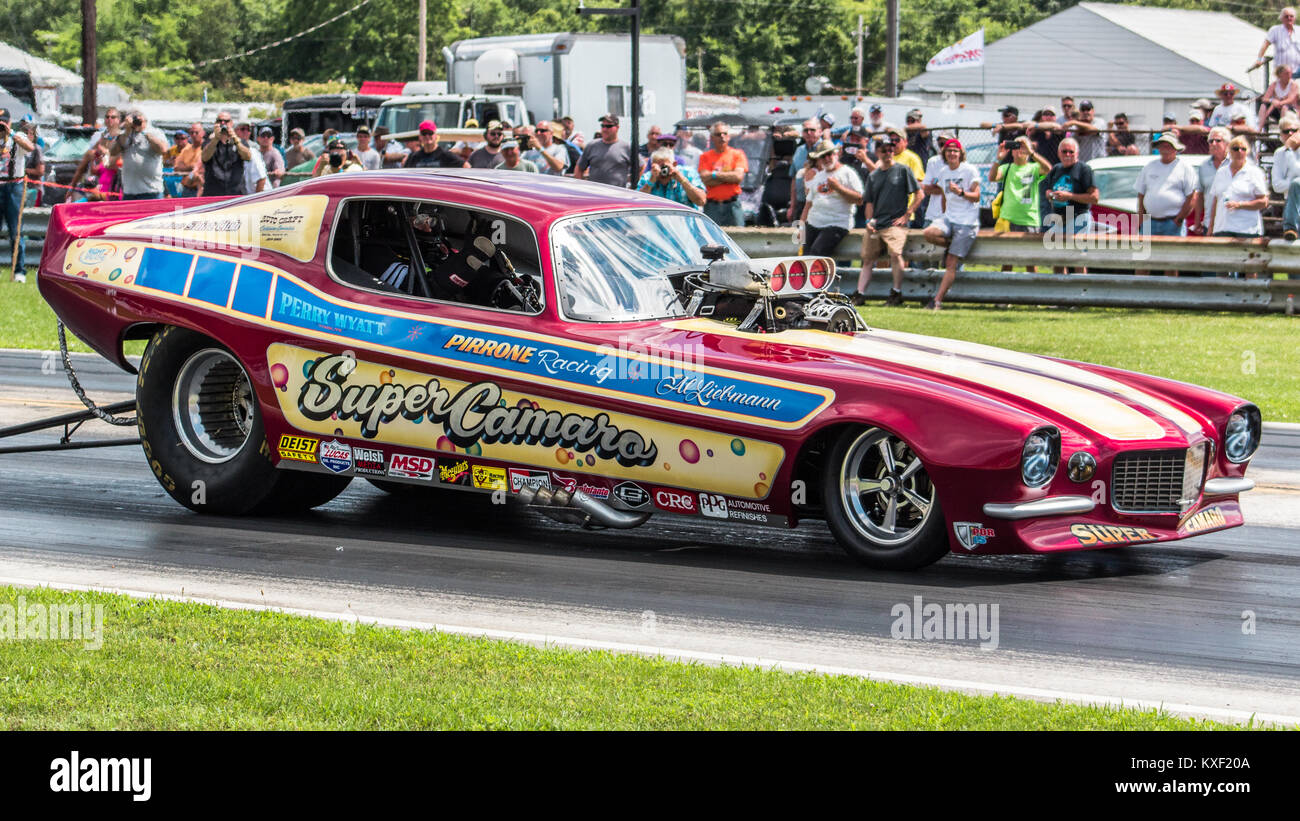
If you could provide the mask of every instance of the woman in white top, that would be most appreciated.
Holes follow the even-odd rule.
[[[1300,84],[1294,79],[1288,66],[1279,64],[1276,69],[1276,80],[1268,86],[1262,98],[1257,120],[1261,127],[1265,127],[1275,113],[1279,119],[1288,111],[1297,112],[1297,104],[1300,99]]]
[[[1261,169],[1249,161],[1249,143],[1245,137],[1237,136],[1230,141],[1228,161],[1219,167],[1210,191],[1210,225],[1215,236],[1246,238],[1262,236],[1263,231],[1261,212],[1268,205],[1268,184]]]
[[[945,142],[942,149],[943,163],[928,172],[923,186],[926,194],[943,199],[943,215],[928,226],[924,233],[925,239],[933,244],[946,247],[944,276],[935,295],[925,306],[932,310],[941,310],[943,299],[955,280],[957,265],[968,255],[975,240],[979,225],[980,176],[978,171],[966,161],[966,152],[959,140],[951,139]]]
[[[802,215],[806,233],[805,253],[814,256],[834,256],[834,251],[853,226],[853,210],[863,197],[864,189],[861,178],[855,170],[839,162],[839,148],[823,138],[808,154],[818,171],[806,187],[807,197]]]

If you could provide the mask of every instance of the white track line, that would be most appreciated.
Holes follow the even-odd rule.
[[[517,642],[547,647],[618,652],[673,660],[855,677],[884,682],[990,695],[1011,695],[1039,701],[1054,701],[1142,710],[1163,710],[1169,713],[1223,720],[1228,722],[1300,726],[1300,716],[1253,712],[1245,710],[1138,699],[1128,700],[1119,697],[929,676],[912,675],[750,656],[736,655],[534,633],[482,628],[309,609],[271,606],[259,603],[151,592],[104,586],[49,582],[0,576],[0,584],[18,587],[112,593],[137,598],[209,605],[226,609],[281,613],[334,621],[436,632]]]

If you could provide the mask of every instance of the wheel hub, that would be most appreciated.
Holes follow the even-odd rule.
[[[173,416],[181,444],[198,459],[213,464],[229,461],[241,451],[248,439],[252,428],[254,396],[250,382],[240,363],[228,352],[222,349],[210,348],[196,352],[186,361],[177,374],[173,396]]]

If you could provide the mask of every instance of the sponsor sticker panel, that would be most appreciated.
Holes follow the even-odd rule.
[[[318,438],[287,434],[283,434],[279,440],[278,449],[280,458],[295,461],[314,463],[318,462],[317,451],[319,443]]]

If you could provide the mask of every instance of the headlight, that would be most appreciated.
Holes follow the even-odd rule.
[[[1080,451],[1074,453],[1069,460],[1067,466],[1067,473],[1070,479],[1077,483],[1083,483],[1093,478],[1096,470],[1096,459],[1089,453]]]
[[[1225,455],[1231,463],[1244,463],[1253,456],[1258,448],[1261,436],[1261,418],[1259,410],[1253,406],[1244,406],[1236,411],[1230,416],[1223,433],[1223,444]]]
[[[1022,449],[1021,467],[1023,482],[1030,487],[1040,487],[1048,483],[1054,475],[1058,465],[1060,452],[1060,433],[1054,428],[1043,428],[1033,432],[1027,439]]]

